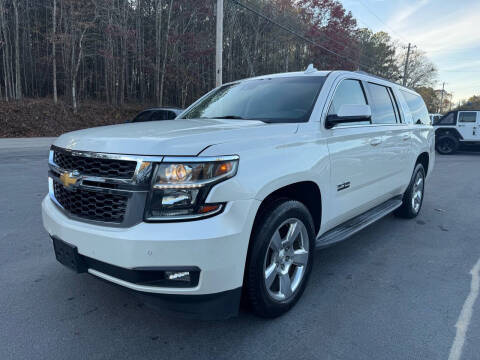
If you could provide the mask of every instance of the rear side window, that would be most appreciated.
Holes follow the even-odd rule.
[[[176,114],[176,113],[172,111],[168,111],[167,114],[166,119],[169,120],[175,119],[177,115]]]
[[[151,112],[152,111],[144,111],[136,116],[132,122],[142,122],[146,121],[150,118]]]
[[[396,105],[391,93],[390,89],[384,86],[379,85],[371,83],[368,83],[368,87],[371,95],[372,119],[373,124],[393,124],[397,123],[398,114],[396,110]]]
[[[454,112],[450,112],[437,120],[435,121],[434,119],[434,124],[437,125],[455,125],[456,123],[455,114]]]
[[[476,112],[460,112],[459,115],[459,122],[468,123],[474,123],[476,122],[477,114]]]
[[[337,115],[339,110],[342,105],[367,105],[367,101],[361,82],[357,80],[348,79],[341,82],[337,88],[329,109],[328,115]],[[353,125],[370,124],[370,121],[363,121],[359,122],[353,122],[346,124],[338,124],[337,126]]]
[[[429,116],[428,111],[423,100],[421,96],[402,90],[400,90],[405,100],[412,115],[414,125],[415,124],[421,124],[430,125],[431,121]]]
[[[159,110],[154,112],[150,120],[153,121],[166,120],[167,118],[166,113],[167,112],[163,110]]]

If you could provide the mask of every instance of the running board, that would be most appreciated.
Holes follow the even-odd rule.
[[[368,226],[392,212],[402,205],[401,197],[397,197],[387,201],[364,213],[342,224],[341,224],[325,233],[316,239],[316,249],[324,248],[345,240]]]

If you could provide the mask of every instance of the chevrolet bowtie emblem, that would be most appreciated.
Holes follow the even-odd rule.
[[[79,174],[78,171],[75,171],[71,172],[63,172],[60,176],[60,182],[62,183],[65,188],[67,188],[77,183]]]

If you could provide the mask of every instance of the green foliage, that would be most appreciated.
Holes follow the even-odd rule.
[[[367,69],[379,76],[395,81],[401,78],[401,71],[397,59],[397,49],[390,36],[385,32],[381,32],[373,33],[370,29],[362,28],[357,31],[358,40],[360,45],[360,62],[365,65],[366,65]]]
[[[480,95],[475,95],[473,96],[472,96],[467,100],[462,101],[462,103],[457,108],[457,110],[480,110]]]

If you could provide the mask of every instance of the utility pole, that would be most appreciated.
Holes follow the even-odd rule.
[[[441,99],[440,104],[440,108],[439,113],[442,113],[443,107],[443,100],[445,89],[444,91],[445,87],[445,82],[443,82],[442,89]]]
[[[223,63],[223,18],[224,12],[223,0],[217,0],[217,4],[216,27],[216,87],[220,86],[222,85],[223,77],[222,71]]]
[[[412,48],[411,43],[409,43],[408,46],[407,51],[405,64],[404,69],[403,81],[402,85],[405,86],[406,86],[408,73],[408,69],[410,53]],[[417,46],[413,46],[414,49]]]

